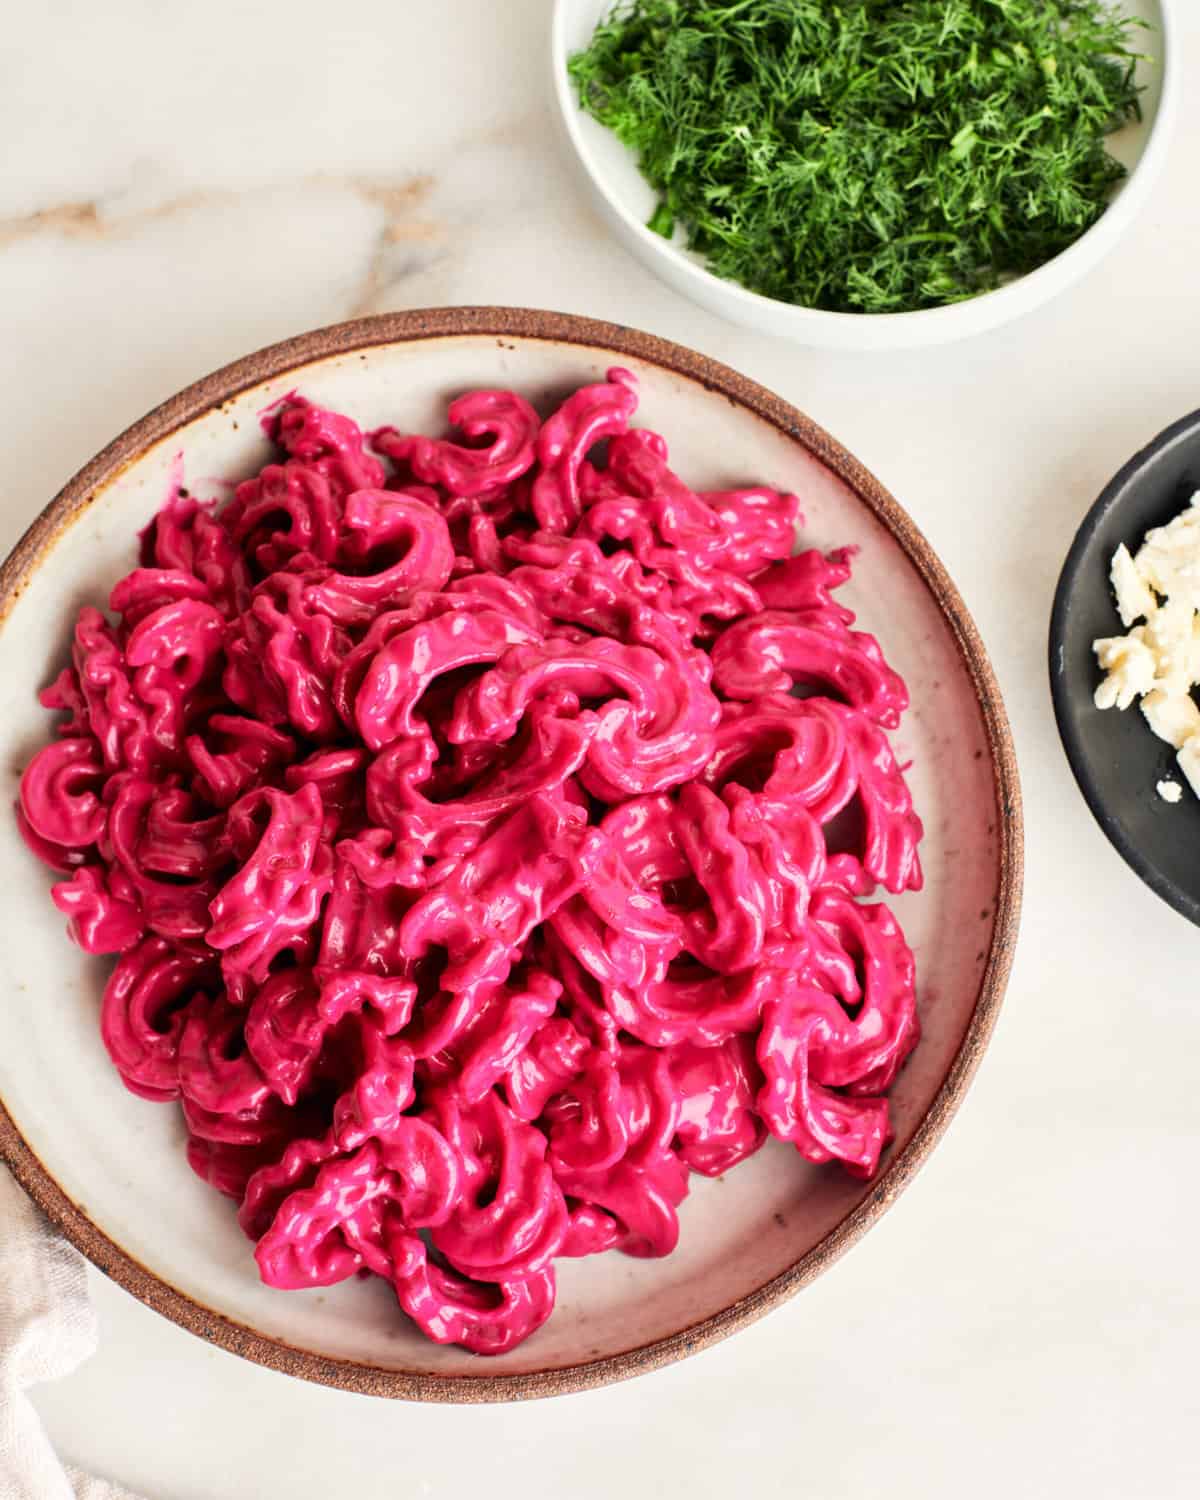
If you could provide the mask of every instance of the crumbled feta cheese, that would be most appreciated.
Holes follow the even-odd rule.
[[[1157,737],[1179,749],[1194,735],[1200,733],[1200,709],[1187,694],[1171,696],[1161,690],[1147,692],[1141,702],[1141,709],[1150,727]]]
[[[1200,495],[1198,491],[1187,508],[1166,525],[1148,531],[1135,555],[1122,543],[1112,557],[1110,579],[1125,635],[1094,640],[1093,649],[1105,676],[1094,692],[1096,708],[1125,710],[1137,699],[1151,731],[1176,749],[1179,768],[1192,790],[1200,798],[1200,708],[1190,695],[1200,684]],[[1177,781],[1159,781],[1158,794],[1169,802],[1177,802],[1183,793]]]
[[[1110,576],[1122,624],[1128,629],[1138,619],[1147,617],[1155,611],[1157,603],[1154,595],[1139,575],[1127,547],[1122,543],[1117,549],[1113,556]]]
[[[1177,753],[1176,759],[1179,767],[1195,795],[1200,798],[1200,739],[1192,738]]]
[[[1133,561],[1136,574],[1141,581],[1161,596],[1189,604],[1195,609],[1200,608],[1200,591],[1194,566],[1200,557],[1200,509],[1197,505],[1198,496],[1194,496],[1190,506],[1166,525],[1149,531]]]
[[[1105,709],[1116,706],[1122,710],[1126,709],[1140,696],[1152,690],[1156,679],[1156,656],[1143,639],[1144,627],[1136,627],[1129,635],[1095,641],[1093,646],[1101,666],[1108,674],[1096,689],[1095,702],[1098,708]]]

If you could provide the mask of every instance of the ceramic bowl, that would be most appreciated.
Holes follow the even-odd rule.
[[[1042,305],[1090,271],[1139,218],[1165,156],[1179,92],[1177,50],[1172,44],[1173,0],[1127,0],[1123,8],[1152,24],[1145,46],[1156,60],[1138,69],[1144,87],[1143,120],[1110,137],[1109,150],[1131,170],[1102,218],[1070,248],[1033,272],[989,294],[945,307],[902,314],[847,314],[812,309],[768,298],[708,272],[702,257],[688,251],[681,229],[671,241],[645,227],[658,199],[638,169],[635,154],[619,142],[613,133],[581,110],[566,69],[567,58],[586,46],[599,20],[613,8],[613,0],[556,0],[552,29],[551,58],[555,96],[568,147],[581,168],[601,214],[626,247],[667,284],[711,312],[761,333],[785,336],[809,346],[843,350],[883,350],[934,346],[994,328]]]
[[[1200,802],[1185,786],[1180,803],[1170,805],[1156,794],[1158,780],[1168,778],[1183,783],[1172,748],[1153,735],[1138,709],[1099,711],[1092,698],[1102,675],[1091,646],[1094,639],[1124,634],[1109,581],[1112,554],[1122,542],[1135,552],[1147,530],[1170,521],[1200,489],[1200,415],[1198,411],[1168,427],[1115,476],[1085,517],[1064,564],[1053,607],[1049,645],[1050,678],[1055,711],[1066,754],[1080,788],[1102,830],[1129,865],[1163,899],[1200,925]]]
[[[801,495],[809,544],[859,546],[854,579],[843,595],[910,683],[914,705],[895,741],[926,827],[926,889],[895,904],[917,955],[923,1038],[892,1093],[896,1137],[872,1183],[806,1164],[791,1147],[773,1143],[722,1181],[699,1180],[683,1207],[680,1249],[659,1262],[608,1255],[563,1263],[558,1308],[546,1326],[517,1350],[491,1361],[427,1343],[405,1322],[384,1282],[352,1282],[323,1291],[283,1292],[263,1286],[231,1206],[188,1171],[177,1108],[146,1103],[125,1092],[100,1043],[97,1008],[107,965],[72,948],[48,896],[49,879],[23,847],[10,816],[0,817],[0,863],[7,892],[0,919],[7,993],[0,1014],[0,1151],[41,1206],[101,1269],[186,1329],[269,1366],[352,1390],[429,1400],[500,1400],[551,1394],[622,1378],[678,1358],[741,1327],[814,1278],[880,1217],[932,1148],[966,1089],[996,1016],[1015,938],[1022,858],[1018,784],[1009,729],[982,643],[950,579],[905,512],[843,447],[788,404],[714,361],[644,334],[560,315],[499,309],[449,309],[400,314],[333,327],[266,350],[200,381],[124,433],[71,481],[30,530],[0,573],[0,759],[11,803],[20,771],[49,728],[34,695],[62,665],[76,609],[99,600],[135,560],[135,535],[161,505],[173,476],[201,495],[262,465],[269,453],[256,414],[292,389],[373,424],[437,431],[449,399],[467,387],[512,385],[543,406],[619,361],[641,380],[640,421],[669,436],[674,463],[700,488],[760,480]]]

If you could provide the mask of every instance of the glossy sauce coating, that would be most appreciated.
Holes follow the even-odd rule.
[[[140,564],[76,624],[72,660],[42,697],[61,723],[24,774],[17,817],[31,850],[63,877],[52,896],[85,951],[118,956],[101,1007],[102,1039],[128,1087],[150,1101],[180,1101],[194,1170],[235,1201],[265,1281],[280,1288],[328,1285],[362,1272],[388,1279],[404,1312],[431,1338],[490,1355],[515,1347],[552,1312],[557,1258],[609,1251],[660,1257],[675,1248],[690,1174],[721,1175],[776,1135],[812,1161],[871,1176],[889,1136],[887,1089],[918,1037],[912,956],[888,907],[862,897],[920,887],[920,824],[887,737],[908,704],[903,683],[832,593],[850,577],[851,553],[794,552],[798,501],[768,488],[697,494],[671,470],[662,437],[630,426],[638,401],[634,377],[615,369],[543,420],[517,392],[472,391],[448,410],[461,441],[359,427],[293,394],[263,418],[277,455],[221,509],[175,493],[142,537]]]

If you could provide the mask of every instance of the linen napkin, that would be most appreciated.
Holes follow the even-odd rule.
[[[82,1256],[53,1229],[4,1168],[0,1166],[0,1500],[138,1500],[128,1492],[59,1462],[27,1393],[29,1387],[70,1373],[97,1349],[97,1332]]]

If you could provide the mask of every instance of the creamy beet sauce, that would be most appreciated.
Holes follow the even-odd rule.
[[[142,537],[140,565],[76,622],[72,662],[41,698],[66,718],[25,772],[17,818],[33,852],[66,877],[52,895],[86,952],[119,955],[102,1000],[102,1038],[127,1087],[146,1099],[181,1102],[193,1169],[236,1202],[264,1280],[275,1287],[322,1287],[363,1271],[389,1280],[405,1313],[431,1338],[490,1355],[515,1347],[551,1314],[558,1256],[671,1253],[691,1172],[722,1174],[776,1135],[809,1159],[870,1177],[889,1136],[887,1089],[918,1037],[912,956],[888,907],[864,897],[920,887],[920,824],[887,738],[907,705],[905,685],[832,593],[850,577],[851,552],[793,554],[799,502],[767,488],[696,494],[670,468],[663,438],[635,427],[636,380],[617,368],[571,395],[546,422],[514,391],[474,391],[449,407],[461,442],[359,427],[292,394],[263,418],[277,455],[221,509],[175,493]]]

